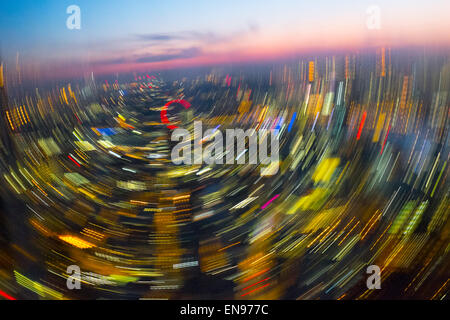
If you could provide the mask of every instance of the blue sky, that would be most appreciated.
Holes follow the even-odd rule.
[[[14,57],[18,51],[23,63],[48,64],[67,63],[84,61],[97,67],[109,64],[108,71],[120,66],[133,68],[145,63],[152,63],[161,66],[170,62],[181,64],[181,60],[194,63],[224,61],[233,57],[237,59],[255,59],[270,55],[277,56],[287,52],[318,48],[355,47],[365,45],[449,44],[448,31],[450,27],[448,16],[450,1],[446,0],[380,0],[376,1],[362,0],[316,0],[312,1],[292,0],[263,1],[249,0],[209,1],[205,0],[191,1],[170,0],[166,1],[145,1],[141,0],[115,1],[93,0],[23,1],[1,0],[0,25],[3,34],[0,40],[0,50],[4,58]],[[70,30],[66,28],[66,8],[73,3],[81,8],[81,30]],[[371,5],[379,5],[381,15],[381,30],[373,32],[366,28],[367,8]]]

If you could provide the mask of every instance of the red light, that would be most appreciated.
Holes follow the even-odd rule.
[[[169,124],[170,123],[167,116],[167,110],[170,105],[174,103],[176,103],[180,104],[186,109],[188,109],[191,105],[190,103],[185,100],[181,99],[176,99],[170,101],[164,105],[161,111],[161,122],[165,124]],[[174,125],[167,125],[167,127],[171,130],[175,129],[178,127]]]

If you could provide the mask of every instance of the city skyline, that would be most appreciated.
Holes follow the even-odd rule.
[[[329,1],[225,2],[87,1],[2,2],[0,50],[0,300],[10,300],[154,300],[167,315],[200,315],[217,316],[246,313],[244,299],[263,301],[267,314],[279,316],[272,300],[368,300],[448,300],[450,290],[449,263],[449,169],[450,51],[448,1]],[[237,300],[234,308],[207,309],[210,300]],[[198,309],[164,304],[160,300],[194,300]],[[304,304],[289,304],[298,311]]]

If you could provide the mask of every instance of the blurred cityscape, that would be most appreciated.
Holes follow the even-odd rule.
[[[1,138],[0,143],[0,299],[345,299],[446,299],[449,289],[449,160],[450,54],[430,51],[399,50],[382,48],[348,53],[318,54],[284,62],[160,71],[123,73],[109,76],[86,73],[84,79],[54,81],[50,84],[26,83],[21,77],[20,66],[1,64],[0,75]],[[202,121],[204,129],[277,129],[280,149],[277,174],[263,176],[264,164],[209,164],[174,165],[171,159],[172,131],[161,119],[161,111],[168,102],[182,99],[190,103],[188,110],[175,101],[166,109],[169,123],[193,132],[193,121]],[[369,265],[378,265],[381,271],[381,290],[368,289],[366,282]],[[68,267],[75,265],[81,269],[81,290],[67,287]]]

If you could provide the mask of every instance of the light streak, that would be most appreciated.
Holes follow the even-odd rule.
[[[263,209],[264,209],[269,205],[276,199],[278,198],[280,194],[278,194],[276,195],[267,202],[260,208]]]

